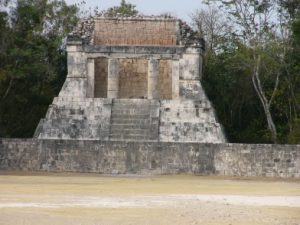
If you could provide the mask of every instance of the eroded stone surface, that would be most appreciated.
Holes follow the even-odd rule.
[[[8,139],[0,139],[0,170],[49,171],[57,172],[61,171],[78,172],[88,172],[108,174],[176,174],[180,173],[206,175],[249,176],[259,176],[292,178],[300,178],[300,145],[265,145],[243,144],[235,144],[183,143],[166,142],[108,141],[70,140]]]

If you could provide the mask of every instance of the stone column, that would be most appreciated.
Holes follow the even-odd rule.
[[[86,59],[87,61],[86,55],[82,47],[82,46],[81,42],[69,44],[67,46],[67,52],[68,56],[67,57],[68,69],[68,73],[67,77],[86,77]]]
[[[156,59],[150,59],[148,62],[148,99],[159,99],[158,81],[159,71],[159,61]]]
[[[71,41],[67,40],[67,56],[68,70],[68,74],[63,86],[59,94],[59,97],[71,97],[86,98],[87,94],[87,58],[86,54],[83,49],[81,40],[77,41]]]
[[[119,88],[119,60],[117,59],[109,59],[108,62],[108,73],[107,86],[108,84],[107,91],[107,98],[118,98]]]
[[[180,71],[179,64],[179,60],[173,60],[172,63],[172,98],[173,100],[178,99],[179,99],[179,75]]]
[[[87,97],[90,98],[94,98],[95,79],[95,59],[91,58],[90,57],[87,61],[87,70],[88,75],[87,90]]]
[[[203,51],[199,48],[195,48],[189,47],[191,48],[187,48],[185,53],[183,55],[182,59],[180,59],[180,62],[182,70],[180,74],[180,79],[183,80],[199,80],[201,76],[201,72],[202,68],[201,67],[202,57],[201,52]]]
[[[190,47],[185,50],[185,53],[183,53],[182,57],[179,61],[180,65],[179,80],[179,98],[181,99],[200,100],[204,98],[205,98],[205,96],[204,91],[200,82],[201,74],[202,49],[198,47]]]

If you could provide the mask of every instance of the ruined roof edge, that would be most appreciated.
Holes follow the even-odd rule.
[[[74,31],[73,31],[68,35],[67,42],[70,44],[74,42],[82,41],[82,44],[93,45],[94,41],[94,37],[95,21],[98,20],[104,20],[127,21],[177,21],[179,25],[180,33],[179,41],[180,45],[185,46],[190,46],[199,47],[205,50],[205,42],[203,38],[199,37],[198,33],[193,30],[188,24],[180,19],[175,17],[155,16],[143,16],[121,17],[122,16],[115,17],[111,17],[102,15],[98,16],[86,18],[81,20],[77,25]]]
[[[155,16],[130,16],[126,17],[121,16],[117,17],[101,16],[97,16],[93,18],[96,20],[101,20],[105,19],[114,20],[135,20],[154,21],[179,21],[180,19],[173,17]]]

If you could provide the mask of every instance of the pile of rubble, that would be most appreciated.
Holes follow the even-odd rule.
[[[94,17],[90,17],[88,18],[82,19],[77,25],[75,29],[69,34],[68,39],[69,40],[78,39],[82,40],[85,44],[93,44],[94,30],[95,24]]]
[[[205,42],[203,38],[199,36],[198,32],[196,32],[185,22],[181,20],[179,20],[180,33],[179,42],[180,45],[189,46],[201,46],[204,50]]]

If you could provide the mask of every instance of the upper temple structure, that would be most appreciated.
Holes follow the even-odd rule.
[[[61,139],[133,141],[186,142],[202,142],[219,143],[226,142],[225,136],[220,125],[216,120],[215,114],[211,104],[205,94],[200,82],[201,78],[203,51],[204,53],[204,41],[195,34],[186,24],[175,18],[155,17],[121,17],[117,18],[97,17],[79,23],[78,28],[67,37],[68,69],[68,74],[65,82],[59,94],[50,106],[45,118],[40,121],[35,133],[35,138],[46,139]]]

